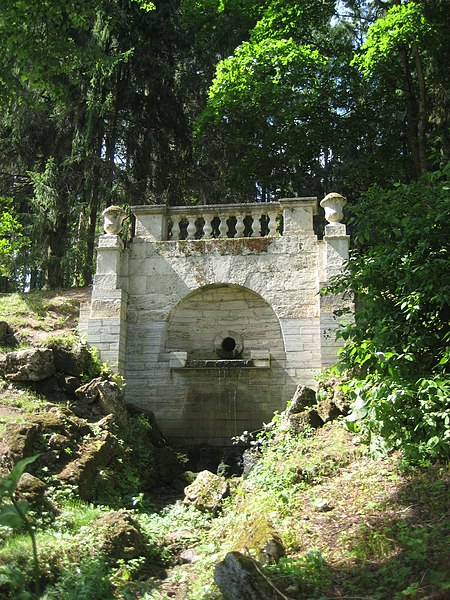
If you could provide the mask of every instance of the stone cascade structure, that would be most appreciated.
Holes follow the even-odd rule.
[[[319,296],[320,287],[341,270],[348,256],[349,239],[341,222],[344,197],[330,193],[322,202],[328,222],[323,240],[318,240],[313,230],[313,216],[317,211],[317,200],[313,198],[284,199],[271,203],[191,207],[141,206],[131,207],[135,223],[131,244],[125,249],[119,235],[124,214],[118,206],[104,210],[105,232],[99,240],[94,288],[90,307],[84,307],[81,327],[90,344],[99,348],[102,359],[127,378],[126,401],[136,406],[153,412],[164,434],[174,443],[185,445],[196,444],[229,445],[233,436],[258,429],[271,420],[274,410],[283,410],[299,384],[315,386],[314,374],[334,363],[339,343],[335,341],[338,313],[352,304],[343,297]]]

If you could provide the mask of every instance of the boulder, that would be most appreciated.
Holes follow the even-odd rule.
[[[350,412],[350,402],[345,398],[340,386],[342,380],[337,377],[332,377],[329,379],[319,383],[318,397],[320,400],[318,404],[318,410],[320,414],[325,422],[332,420],[337,416],[346,415]]]
[[[6,346],[13,347],[17,345],[17,340],[12,329],[6,321],[0,321],[0,346]]]
[[[32,348],[19,351],[11,352],[4,355],[0,360],[0,375],[8,380],[15,381],[40,381],[52,376],[55,372],[55,368],[52,351],[47,348]]]
[[[249,557],[245,556],[238,552],[230,552],[225,557],[225,559],[216,565],[214,573],[214,582],[219,588],[225,600],[276,600],[280,597],[260,573],[257,568],[254,561]]]
[[[40,479],[25,471],[22,475],[17,486],[16,492],[18,500],[26,500],[34,511],[38,511],[41,515],[46,512],[47,516],[55,516],[59,511],[46,495],[47,485]]]
[[[132,514],[124,510],[120,510],[102,514],[89,525],[95,530],[96,543],[98,551],[108,557],[108,560],[113,563],[120,559],[129,560],[144,555],[146,551],[145,538],[137,522],[133,519]]]
[[[27,472],[22,474],[22,475],[17,486],[17,492],[20,497],[26,500],[31,503],[39,502],[44,498],[46,490],[46,486],[44,482],[38,478]]]
[[[104,415],[113,414],[118,424],[122,427],[126,427],[128,420],[127,408],[125,404],[121,390],[117,384],[100,378],[96,378],[90,382],[80,387],[76,391],[76,396],[81,404],[88,407],[92,415]]]
[[[324,423],[335,420],[336,419],[343,414],[339,407],[335,403],[332,399],[326,398],[318,403],[317,407],[317,411],[320,417]]]
[[[33,447],[38,437],[39,429],[37,425],[29,421],[22,423],[7,423],[5,429],[3,441],[6,447],[2,460],[7,468],[12,468],[12,466],[20,460],[28,456],[32,455]]]
[[[243,469],[243,476],[247,477],[251,471],[260,460],[261,458],[261,452],[256,448],[248,448],[244,450],[242,457]]]
[[[69,350],[58,344],[58,340],[49,340],[46,345],[52,349],[54,358],[55,367],[58,372],[71,376],[77,377],[83,374],[87,373],[92,361],[91,355],[87,347],[80,345]]]
[[[192,504],[200,510],[216,514],[222,501],[229,493],[229,486],[225,478],[214,474],[209,471],[205,470],[199,473],[193,483],[185,488],[185,497],[184,502]]]
[[[6,447],[3,457],[3,463],[9,469],[18,461],[25,457],[35,454],[40,454],[39,459],[33,464],[32,469],[44,463],[49,467],[55,462],[60,462],[58,457],[62,450],[76,443],[76,439],[83,435],[91,433],[90,429],[86,423],[75,416],[67,409],[52,410],[45,413],[35,413],[24,416],[24,423],[7,423],[3,441]],[[45,447],[46,452],[42,452]]]
[[[233,545],[232,550],[244,553],[248,553],[260,563],[265,565],[276,563],[286,553],[280,538],[270,522],[263,516],[259,515],[246,523],[245,529]]]
[[[294,395],[291,403],[286,413],[286,419],[292,414],[297,414],[315,406],[317,402],[316,396],[316,392],[314,390],[303,385],[299,385]]]
[[[299,435],[305,432],[308,428],[316,429],[322,427],[323,421],[316,410],[312,409],[299,413],[291,414],[288,420],[291,432],[295,435]]]
[[[77,486],[79,495],[82,499],[89,500],[95,496],[96,490],[96,480],[97,470],[102,467],[108,466],[112,460],[119,452],[119,445],[117,439],[109,431],[104,431],[100,435],[93,439],[85,440],[83,444],[77,449],[78,456],[74,460],[67,464],[61,472],[56,475],[57,479],[66,484]]]

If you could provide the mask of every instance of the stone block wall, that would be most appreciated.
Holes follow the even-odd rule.
[[[335,298],[327,304],[319,296],[320,285],[345,259],[345,228],[328,232],[323,242],[318,241],[312,229],[312,217],[316,207],[315,198],[285,200],[269,206],[261,218],[252,216],[254,225],[248,226],[249,212],[266,209],[265,205],[233,207],[202,207],[189,214],[189,209],[170,211],[164,207],[135,207],[136,233],[128,249],[124,250],[117,235],[109,233],[101,238],[88,329],[88,341],[100,349],[101,357],[127,377],[126,400],[134,405],[153,412],[164,434],[175,443],[225,445],[244,430],[256,430],[271,419],[274,410],[283,410],[299,384],[314,386],[316,372],[335,361],[337,347],[334,337],[336,322],[334,312],[341,300]],[[235,343],[237,356],[228,355],[225,361],[219,357],[221,344]],[[282,236],[275,231],[281,214],[283,218]],[[178,240],[167,239],[169,230],[177,231]],[[243,238],[244,224],[251,236]],[[213,229],[219,237],[207,238]],[[217,210],[225,210],[225,216],[217,216]]]

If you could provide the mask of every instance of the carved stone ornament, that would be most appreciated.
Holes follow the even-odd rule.
[[[125,211],[119,206],[112,205],[108,207],[103,211],[102,215],[104,219],[103,226],[104,229],[107,234],[117,234],[121,231],[122,224],[127,215]]]
[[[346,198],[341,195],[337,193],[330,193],[319,203],[325,210],[325,217],[328,223],[340,223],[343,218],[343,208],[347,202]]]

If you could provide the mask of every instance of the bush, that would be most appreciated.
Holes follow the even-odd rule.
[[[332,291],[353,290],[357,308],[354,322],[339,332],[347,343],[340,356],[338,370],[350,374],[345,388],[354,402],[349,422],[369,432],[374,449],[403,448],[408,458],[415,460],[449,456],[450,412],[448,400],[450,393],[450,202],[449,187],[450,165],[441,171],[409,185],[398,185],[390,191],[373,186],[359,204],[352,209],[349,221],[356,247],[343,274],[334,283]]]

